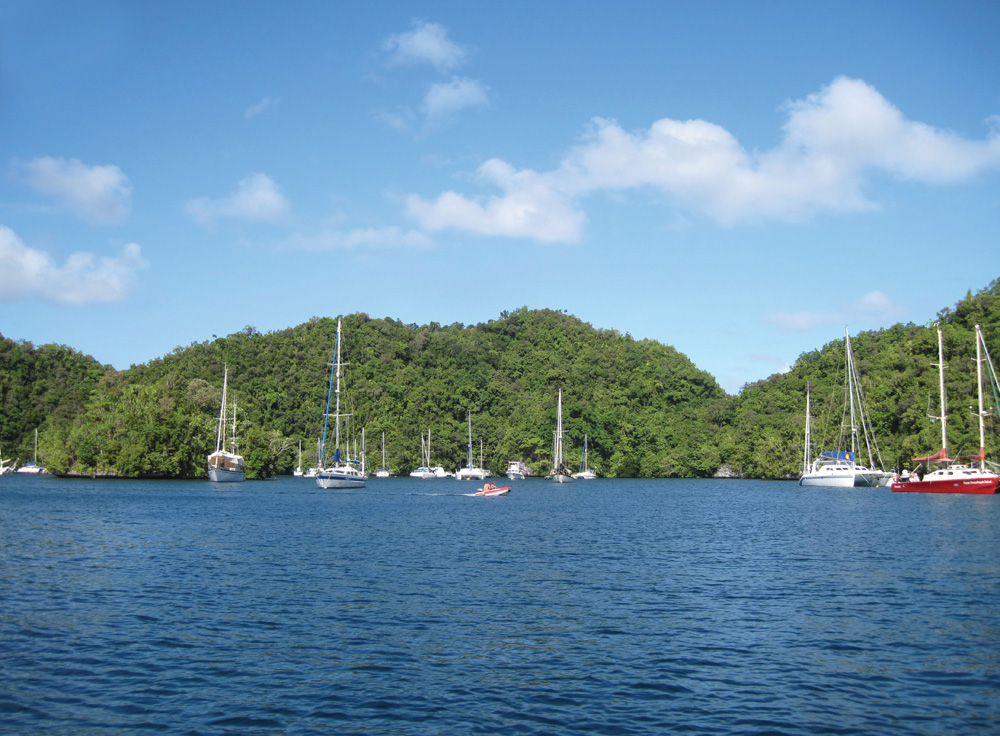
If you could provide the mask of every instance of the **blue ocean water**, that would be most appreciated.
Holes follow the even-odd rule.
[[[321,491],[305,478],[221,486],[203,482],[77,481],[5,475],[0,489],[0,732],[15,734],[672,734],[992,734],[1000,731],[1000,497],[894,494],[885,489],[803,489],[789,482],[596,480],[561,486],[537,479],[514,483],[504,498],[468,498],[473,486],[452,480],[371,479],[363,491]]]

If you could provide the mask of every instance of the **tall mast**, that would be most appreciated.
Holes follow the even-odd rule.
[[[849,330],[845,328],[845,340],[847,359],[847,373],[851,423],[851,451],[856,457],[857,447],[857,431],[854,400],[854,367],[853,358],[849,334]]]
[[[471,468],[473,464],[472,436],[471,433],[471,411],[468,415],[468,460],[467,465]]]
[[[336,377],[335,400],[335,453],[339,448],[340,427],[339,424],[340,374],[340,350],[341,328],[341,319],[338,317],[338,323],[335,356],[335,369]]]
[[[982,355],[982,344],[983,340],[980,325],[975,325],[976,333],[977,363],[977,391],[980,444],[979,453],[979,467],[985,470],[985,441],[983,400],[982,389],[983,374],[982,367],[983,362]]]
[[[220,415],[217,434],[217,438],[216,453],[222,448],[223,431],[225,420],[225,411],[226,399],[227,383],[228,367],[226,366],[224,373],[224,381],[222,401],[220,407]]]
[[[939,358],[939,385],[941,408],[942,450],[945,457],[947,457],[947,441],[946,426],[947,422],[946,415],[946,401],[944,375],[943,340],[941,328],[938,328]]]
[[[328,390],[328,397],[324,419],[324,424],[323,433],[320,445],[319,456],[319,464],[320,468],[324,467],[325,448],[329,415],[329,411],[333,389],[334,379],[334,369],[331,369],[330,380]],[[337,355],[339,355],[340,325],[340,320],[338,317],[338,328],[335,346],[335,355],[334,368],[336,367],[337,359]]]
[[[557,472],[560,470],[562,463],[562,448],[563,444],[562,427],[562,411],[561,390],[560,388],[558,397],[557,420],[556,443],[556,463],[555,467]]]
[[[810,388],[807,382],[807,401],[806,412],[805,435],[804,457],[803,466],[803,475],[809,472],[810,460],[811,431],[810,428]]]
[[[236,422],[237,400],[236,393],[234,390],[233,418],[230,442],[233,454],[237,454]]]

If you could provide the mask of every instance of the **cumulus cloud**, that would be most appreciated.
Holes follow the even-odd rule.
[[[483,107],[488,103],[485,85],[477,80],[465,78],[454,77],[448,82],[432,84],[423,100],[422,109],[428,120],[435,121],[466,108],[473,107]]]
[[[393,65],[431,64],[441,73],[457,68],[465,61],[466,53],[462,47],[448,39],[446,28],[438,23],[415,21],[413,31],[391,35],[383,41],[382,48],[387,55],[388,62]]]
[[[147,266],[138,244],[132,243],[126,245],[119,256],[98,258],[91,253],[76,253],[70,256],[62,266],[57,265],[47,253],[27,246],[7,227],[0,225],[0,302],[12,302],[35,298],[51,303],[69,305],[82,305],[99,302],[116,302],[124,300],[134,284],[136,272]]]
[[[264,174],[254,173],[239,182],[237,191],[226,197],[220,199],[200,198],[190,200],[184,205],[187,214],[203,225],[210,225],[221,219],[236,219],[257,222],[276,223],[285,220],[289,215],[290,207],[271,178]]]
[[[14,161],[11,168],[25,183],[37,191],[55,198],[65,208],[89,222],[100,224],[113,224],[123,222],[129,214],[131,205],[131,187],[126,175],[115,165],[89,166],[76,159],[66,159],[50,157],[39,157],[26,162]]]
[[[351,249],[370,249],[386,247],[405,248],[427,248],[433,245],[431,238],[424,233],[411,230],[405,231],[397,227],[385,227],[383,228],[360,228],[346,231],[334,230],[326,230],[314,235],[297,235],[286,240],[281,247],[284,249],[310,251],[325,251]]]
[[[481,180],[501,190],[499,194],[475,198],[449,190],[430,202],[416,195],[407,198],[407,211],[424,227],[433,230],[451,227],[484,234],[525,236],[543,240],[577,240],[584,217],[581,200],[592,193],[650,188],[660,191],[678,208],[729,225],[751,220],[799,221],[821,212],[856,212],[878,208],[865,192],[867,176],[876,171],[905,180],[927,184],[954,183],[1000,166],[1000,130],[995,124],[984,140],[973,140],[907,118],[875,89],[861,80],[840,77],[817,93],[785,105],[788,116],[780,144],[762,153],[747,151],[729,131],[708,121],[661,119],[642,132],[629,132],[611,120],[595,119],[580,144],[571,149],[556,169],[548,172],[516,171],[500,160],[489,161],[479,170]],[[521,225],[511,228],[512,215]]]
[[[841,305],[839,309],[825,312],[802,311],[794,312],[773,311],[766,314],[766,321],[782,329],[792,331],[806,331],[821,327],[854,323],[863,324],[886,324],[898,319],[906,312],[903,308],[895,304],[881,291],[873,291],[855,300]]]

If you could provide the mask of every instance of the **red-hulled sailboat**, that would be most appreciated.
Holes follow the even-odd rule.
[[[932,464],[941,466],[919,479],[915,474],[892,484],[892,490],[902,492],[919,492],[989,494],[996,493],[1000,475],[988,469],[985,457],[985,438],[982,387],[984,361],[988,368],[991,380],[996,383],[996,373],[985,347],[985,343],[980,326],[976,325],[978,414],[979,418],[980,445],[978,453],[972,456],[968,464],[959,463],[947,455],[947,438],[946,401],[944,387],[944,367],[942,333],[938,328],[939,358],[939,379],[941,402],[942,449],[938,453],[925,457],[913,458],[914,462]]]

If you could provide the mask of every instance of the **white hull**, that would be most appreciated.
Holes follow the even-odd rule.
[[[455,477],[460,480],[485,480],[489,475],[484,469],[472,466],[474,467],[466,467],[461,469],[456,472]]]
[[[45,469],[39,466],[32,464],[28,465],[24,465],[19,468],[14,472],[21,474],[32,474],[30,475],[45,474]]]
[[[382,469],[378,469],[374,475],[378,478],[387,478],[391,477],[390,471]]]
[[[333,468],[321,471],[316,476],[316,483],[319,488],[327,489],[348,488],[357,488],[364,487],[366,479],[356,468]]]
[[[434,478],[435,476],[434,472],[427,468],[418,468],[410,473],[410,477],[414,478],[423,479],[427,479]]]
[[[567,475],[560,474],[556,474],[552,476],[551,475],[551,479],[558,483],[567,483],[572,481],[574,477]]]
[[[587,470],[572,474],[572,478],[575,479],[590,480],[597,479],[597,476],[595,472],[591,470]]]
[[[855,475],[852,471],[838,474],[830,473],[810,473],[802,476],[799,481],[799,486],[816,487],[826,487],[849,488],[855,487]]]
[[[243,482],[245,479],[245,474],[243,470],[237,470],[214,467],[209,467],[208,472],[209,480],[213,482]]]

